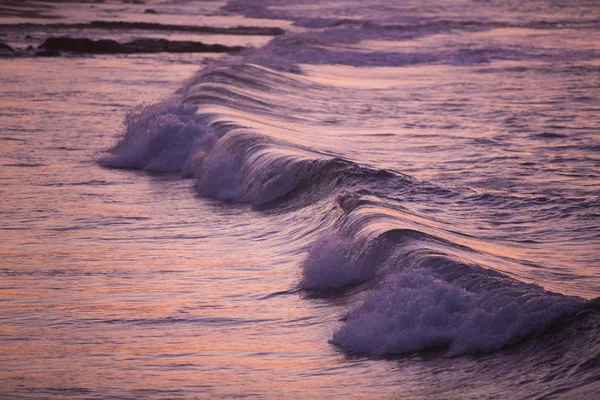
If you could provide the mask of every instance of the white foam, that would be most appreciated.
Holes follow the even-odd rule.
[[[351,253],[351,249],[350,242],[346,240],[337,234],[329,234],[321,237],[315,242],[309,250],[308,256],[303,264],[302,279],[299,286],[305,289],[315,289],[338,288],[352,284],[356,284],[369,279],[372,275],[372,271],[366,268],[364,263],[360,263],[355,253]]]
[[[134,168],[157,172],[184,172],[191,155],[199,144],[203,144],[207,141],[200,141],[207,133],[205,128],[197,124],[192,118],[193,109],[182,105],[180,98],[171,98],[160,103],[148,106],[135,108],[127,114],[125,122],[125,133],[118,144],[109,151],[110,154],[99,160],[102,165],[115,168]]]
[[[218,198],[225,201],[244,202],[247,200],[241,189],[241,178],[240,173],[241,167],[241,163],[233,154],[229,154],[220,147],[207,156],[200,164],[196,174],[197,182],[197,187],[200,193],[206,196]]]
[[[427,270],[410,270],[391,275],[375,290],[368,294],[363,303],[349,313],[345,322],[333,336],[332,342],[350,353],[373,355],[398,354],[440,347],[448,348],[448,355],[478,352],[490,352],[517,341],[530,334],[542,332],[556,319],[574,312],[584,304],[582,299],[546,292],[538,286],[521,284],[497,288],[489,291],[471,292],[439,279],[434,273]]]

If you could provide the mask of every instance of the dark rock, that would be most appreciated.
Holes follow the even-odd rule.
[[[30,51],[36,49],[31,45],[29,45],[26,49],[26,50]]]
[[[99,40],[95,41],[87,38],[80,38],[61,37],[57,38],[47,38],[43,44],[37,47],[39,49],[57,51],[66,51],[78,53],[105,54],[155,53],[159,52],[182,53],[202,53],[206,52],[221,53],[228,53],[241,51],[245,48],[241,46],[207,45],[201,42],[183,41],[171,41],[164,39],[139,39],[126,43],[122,44],[112,40]]]
[[[106,54],[123,52],[123,46],[117,42],[113,40],[99,40],[94,42],[93,41],[93,46],[94,52],[99,53],[106,53]]]
[[[168,31],[178,31],[204,33],[219,34],[248,35],[273,36],[281,35],[286,32],[278,27],[264,27],[248,26],[226,27],[198,26],[164,24],[148,22],[103,21],[93,21],[88,24],[54,24],[54,26],[68,28],[75,28],[82,29],[87,28],[129,30],[145,30]]]
[[[123,53],[123,46],[114,40],[100,40],[96,41],[85,38],[78,38],[60,37],[58,38],[47,38],[43,44],[38,47],[42,49],[58,51],[67,51],[81,53],[106,54]]]
[[[158,14],[158,12],[156,10],[152,9],[147,9],[143,12],[146,14]]]
[[[7,51],[12,52],[15,50],[12,47],[2,42],[0,42],[0,50],[4,50]]]
[[[182,53],[214,52],[219,53],[234,52],[243,50],[244,48],[240,46],[235,46],[231,47],[222,45],[207,45],[201,42],[183,41],[169,41],[165,39],[138,39],[123,45],[130,53],[148,53],[159,52]]]
[[[31,35],[26,35],[24,39],[29,40],[29,39],[33,39]]]
[[[61,55],[61,53],[56,51],[48,50],[43,50],[41,51],[37,51],[35,54],[36,57],[60,57]]]

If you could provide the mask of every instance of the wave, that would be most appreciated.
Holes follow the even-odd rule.
[[[409,179],[393,172],[369,167],[279,138],[262,134],[231,118],[230,112],[234,109],[241,109],[255,117],[261,113],[278,109],[275,105],[244,94],[240,86],[269,91],[264,75],[260,81],[251,76],[264,70],[258,67],[246,66],[252,73],[236,75],[239,65],[209,71],[189,83],[185,92],[160,103],[132,110],[126,115],[124,136],[99,162],[105,167],[143,170],[158,173],[178,173],[186,177],[195,177],[198,190],[203,195],[236,202],[263,205],[284,197],[289,193],[316,184],[319,192],[324,193],[337,185],[352,187],[360,184],[355,178],[384,180],[388,178],[396,178],[402,182]],[[215,105],[228,105],[226,113],[220,114],[213,111]],[[268,78],[276,77],[289,83],[289,79],[270,70]],[[319,198],[314,187],[309,196],[314,199]]]
[[[550,292],[535,284],[522,282],[497,271],[468,261],[468,253],[477,253],[477,250],[414,229],[387,228],[395,223],[386,219],[385,209],[381,213],[365,212],[369,205],[360,205],[347,214],[341,226],[320,238],[311,248],[303,267],[302,288],[319,291],[362,283],[367,293],[363,301],[344,316],[342,325],[334,334],[331,342],[351,354],[377,356],[435,349],[443,349],[451,356],[467,353],[494,351],[532,335],[541,333],[558,320],[581,311],[588,303],[580,298]]]
[[[166,24],[146,22],[110,21],[94,21],[87,23],[74,23],[70,24],[66,23],[40,24],[29,23],[11,24],[0,24],[0,29],[17,29],[21,30],[25,29],[30,30],[34,29],[47,31],[58,30],[79,30],[92,29],[128,31],[128,30],[139,31],[137,30],[154,31],[183,32],[213,34],[230,35],[274,36],[283,34],[284,30],[278,27],[263,27],[245,26],[229,27],[199,26],[172,24]]]
[[[554,293],[520,278],[518,270],[510,276],[494,265],[505,261],[486,249],[484,242],[422,215],[416,217],[399,203],[434,197],[456,199],[462,193],[417,180],[401,173],[358,163],[312,143],[306,132],[319,124],[311,120],[310,105],[304,115],[298,110],[299,103],[288,100],[301,92],[325,96],[326,90],[299,77],[264,67],[246,64],[230,64],[204,70],[195,77],[175,96],[160,103],[132,110],[126,117],[124,135],[99,163],[114,168],[130,168],[162,173],[176,173],[195,180],[198,192],[205,196],[262,207],[285,203],[290,211],[324,198],[335,202],[343,217],[333,222],[334,228],[319,238],[310,248],[303,264],[299,286],[310,294],[352,287],[356,289],[358,301],[344,317],[330,342],[349,354],[377,356],[441,349],[450,356],[468,353],[491,352],[545,332],[558,321],[577,314],[593,304],[581,298]],[[462,200],[487,202],[496,200],[469,192]]]

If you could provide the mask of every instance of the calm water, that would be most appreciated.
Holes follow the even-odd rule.
[[[600,393],[600,31],[600,8],[594,1],[470,2],[306,1],[154,2],[56,5],[41,18],[0,17],[0,40],[18,48],[40,44],[45,37],[65,35],[126,41],[145,36],[251,47],[238,56],[174,54],[99,56],[64,55],[53,59],[6,55],[0,57],[0,398],[228,398],[596,398]],[[116,20],[216,26],[280,26],[286,33],[280,36],[203,35],[183,32],[72,30],[40,24]],[[143,13],[151,6],[158,14]]]

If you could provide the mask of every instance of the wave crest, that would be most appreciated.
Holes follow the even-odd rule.
[[[586,306],[585,300],[546,291],[540,286],[519,281],[492,269],[465,261],[459,254],[476,251],[418,230],[393,227],[398,222],[369,210],[370,205],[356,196],[342,196],[345,205],[351,198],[352,204],[341,226],[317,240],[310,249],[303,266],[303,275],[300,285],[303,289],[316,290],[359,284],[367,292],[363,301],[344,316],[343,323],[334,334],[331,342],[351,354],[378,356],[441,348],[450,356],[467,353],[494,351],[534,334],[543,332],[559,318],[572,315]]]

